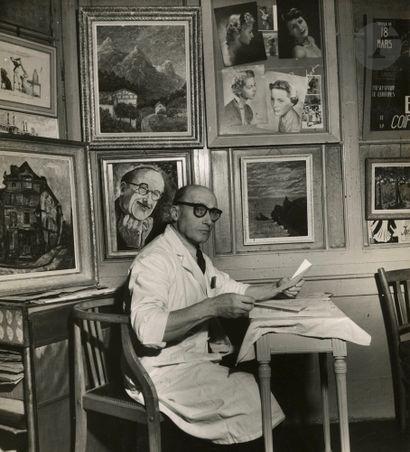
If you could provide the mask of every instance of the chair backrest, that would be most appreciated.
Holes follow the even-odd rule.
[[[78,359],[76,365],[83,374],[79,375],[86,387],[91,388],[101,386],[120,377],[119,371],[120,369],[121,347],[120,329],[111,328],[115,325],[127,325],[129,321],[127,315],[121,313],[114,298],[109,297],[103,299],[84,301],[74,306],[75,330],[75,355]]]
[[[145,369],[142,365],[136,351],[141,347],[130,325],[129,315],[120,312],[124,309],[123,302],[120,308],[115,298],[109,298],[82,302],[74,306],[75,327],[74,331],[75,379],[76,387],[82,388],[83,393],[86,388],[93,388],[106,384],[114,379],[122,383],[121,367],[126,366],[127,373],[142,392],[145,404],[150,417],[156,421],[160,418],[157,393],[154,384]],[[117,330],[107,327],[115,325],[121,326]]]
[[[410,338],[407,332],[409,324],[410,314],[410,268],[406,269],[393,270],[387,271],[383,268],[379,268],[376,277],[382,309],[386,327],[387,336],[393,339],[398,345],[401,340]]]
[[[136,336],[131,328],[129,315],[122,313],[124,309],[124,304],[121,298],[121,307],[115,298],[109,297],[103,299],[83,301],[74,306],[74,355],[75,359],[74,374],[74,383],[76,407],[76,414],[79,419],[83,416],[83,402],[90,390],[103,385],[108,385],[89,394],[87,400],[94,399],[98,391],[98,411],[104,402],[112,404],[113,398],[123,401],[123,396],[127,397],[123,388],[122,368],[126,365],[127,373],[141,391],[144,399],[144,405],[133,401],[132,412],[129,416],[129,401],[126,405],[115,403],[116,409],[116,414],[111,410],[109,414],[147,425],[149,448],[149,452],[157,452],[161,451],[160,423],[163,418],[160,413],[157,392],[151,379],[141,363],[135,350],[137,341]],[[84,432],[79,430],[85,427],[79,426],[75,436],[80,437]],[[108,394],[102,394],[109,388]],[[92,409],[88,403],[88,409]]]

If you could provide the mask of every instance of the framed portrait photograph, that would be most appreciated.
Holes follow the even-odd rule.
[[[257,1],[235,0],[211,0],[202,4],[204,34],[210,38],[204,41],[204,62],[208,145],[212,147],[247,146],[272,144],[279,145],[287,144],[336,142],[340,139],[335,31],[334,3],[321,0],[269,0]],[[330,103],[328,93],[333,93]]]
[[[59,287],[90,285],[95,284],[95,255],[93,247],[93,227],[87,173],[87,156],[83,145],[60,141],[21,140],[0,138],[0,170],[2,175],[0,191],[0,293],[4,294],[41,290]]]
[[[199,7],[82,7],[79,12],[80,28],[80,56],[82,95],[82,106],[84,138],[94,148],[105,148],[119,145],[123,148],[149,148],[194,147],[202,144],[202,46],[199,13]]]
[[[401,219],[410,219],[410,159],[366,159],[366,220]]]
[[[368,23],[365,29],[365,42],[363,54],[365,59],[364,64],[366,70],[365,85],[363,129],[363,138],[373,140],[410,138],[410,54],[409,50],[410,30],[410,19],[402,18],[387,18],[383,15],[383,18],[368,18]]]
[[[8,109],[51,116],[57,116],[56,69],[56,48],[2,33],[0,34],[0,102],[3,107]]]
[[[244,245],[276,244],[285,243],[314,242],[313,215],[313,186],[312,154],[308,155],[245,157],[240,158],[241,171],[242,206]]]
[[[169,221],[169,209],[176,191],[180,187],[188,183],[190,171],[189,154],[185,152],[176,152],[172,154],[161,154],[153,156],[135,157],[135,153],[116,156],[98,155],[101,177],[104,232],[105,250],[105,258],[128,258],[133,256],[145,245],[162,232]]]

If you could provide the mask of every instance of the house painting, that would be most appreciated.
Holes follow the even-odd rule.
[[[28,163],[24,162],[21,166],[11,165],[9,175],[5,172],[3,178],[3,187],[0,191],[0,235],[1,239],[0,252],[0,262],[11,264],[16,267],[36,266],[36,262],[39,257],[45,255],[60,245],[63,233],[63,215],[61,205],[48,184],[46,178],[35,174]]]

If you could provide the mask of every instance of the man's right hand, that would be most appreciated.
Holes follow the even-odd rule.
[[[245,295],[241,295],[233,293],[225,293],[212,298],[211,301],[217,317],[230,318],[236,318],[240,317],[247,316],[249,312],[254,306],[255,299]]]

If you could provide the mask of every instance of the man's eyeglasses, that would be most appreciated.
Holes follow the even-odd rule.
[[[151,193],[151,197],[153,201],[156,201],[160,199],[163,194],[163,193],[158,190],[149,190],[148,185],[144,183],[138,184],[131,182],[126,182],[130,185],[137,187],[134,191],[143,196],[145,196]]]
[[[196,217],[201,218],[205,216],[208,211],[210,216],[211,221],[216,222],[220,217],[222,213],[221,209],[215,208],[209,208],[203,204],[197,203],[193,203],[187,202],[179,201],[175,203],[189,206],[193,207],[193,212]]]

